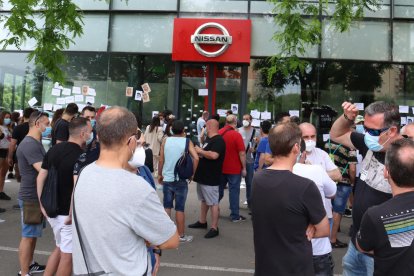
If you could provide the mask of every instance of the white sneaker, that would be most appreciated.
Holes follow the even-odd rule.
[[[187,235],[182,235],[184,236],[180,237],[180,242],[189,242],[193,241],[193,236]]]

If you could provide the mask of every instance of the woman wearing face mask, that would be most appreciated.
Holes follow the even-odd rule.
[[[161,144],[163,136],[163,130],[161,126],[160,125],[160,119],[157,115],[151,119],[152,120],[151,124],[147,126],[145,132],[144,137],[145,141],[149,144],[149,148],[152,150],[153,156],[153,170],[156,178],[158,174],[158,169],[159,155]]]
[[[11,140],[11,133],[9,128],[11,124],[11,115],[8,111],[4,111],[0,113],[0,200],[9,200],[11,199],[8,195],[4,193],[3,189],[4,189],[5,178],[9,167],[7,159],[8,152],[8,148]]]

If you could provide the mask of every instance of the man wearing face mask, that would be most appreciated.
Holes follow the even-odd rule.
[[[316,147],[316,137],[317,139],[316,128],[312,124],[308,123],[303,123],[299,126],[302,132],[302,138],[305,142],[306,146],[306,161],[312,164],[317,165],[321,165],[329,175],[333,181],[340,181],[342,178],[341,173],[338,168],[334,163],[326,152]]]
[[[12,134],[12,138],[9,145],[8,158],[9,167],[15,164],[15,165],[17,169],[16,172],[16,178],[19,183],[21,179],[21,178],[19,173],[17,164],[16,151],[17,147],[21,142],[27,134],[29,131],[29,118],[34,109],[29,107],[29,108],[24,109],[23,114],[23,123],[16,126],[13,130]]]
[[[30,115],[29,122],[29,132],[19,145],[16,153],[21,177],[21,181],[18,199],[21,210],[22,222],[22,237],[19,248],[19,259],[21,271],[18,274],[26,276],[33,272],[44,272],[45,266],[33,262],[33,256],[36,244],[37,238],[41,237],[44,223],[34,224],[29,224],[24,221],[24,208],[28,207],[30,203],[38,202],[36,186],[36,179],[41,167],[42,161],[45,155],[45,151],[41,142],[42,134],[49,125],[49,121],[48,114],[39,111],[35,111]]]
[[[384,166],[385,152],[393,141],[403,138],[399,133],[400,123],[400,116],[398,106],[390,103],[378,101],[373,103],[366,107],[364,119],[364,126],[366,133],[363,134],[352,131],[352,127],[355,119],[358,114],[358,109],[354,104],[347,102],[342,103],[344,114],[337,119],[331,128],[330,135],[331,139],[339,143],[349,147],[358,149],[363,157],[362,168],[360,176],[356,183],[353,204],[353,228],[351,242],[348,247],[348,250],[343,259],[343,270],[344,275],[373,275],[374,263],[372,258],[363,254],[356,250],[355,243],[356,234],[359,230],[362,217],[368,208],[382,203],[391,198],[391,187],[387,180],[383,174]]]
[[[80,117],[72,119],[69,125],[69,138],[67,142],[63,142],[56,145],[49,150],[43,160],[42,167],[37,178],[37,193],[40,200],[46,178],[49,170],[53,167],[57,170],[58,175],[57,182],[58,186],[57,191],[58,215],[52,218],[48,216],[42,207],[42,212],[47,219],[53,231],[56,243],[56,248],[49,257],[45,273],[47,275],[72,275],[72,226],[67,224],[67,220],[70,220],[70,212],[71,198],[74,185],[73,176],[73,169],[74,165],[83,151],[82,149],[93,136],[91,123],[88,119]]]
[[[79,176],[73,196],[73,275],[80,275],[151,275],[151,267],[148,257],[146,243],[154,245],[161,249],[178,248],[179,238],[174,224],[163,209],[156,191],[152,188],[140,177],[128,170],[128,161],[134,160],[134,154],[137,148],[137,122],[135,116],[125,108],[119,107],[111,107],[103,112],[97,120],[97,132],[100,142],[100,155],[98,160],[84,168]]]
[[[244,143],[246,155],[246,174],[245,178],[246,188],[246,203],[250,209],[250,203],[251,185],[253,177],[254,171],[254,159],[253,152],[259,138],[260,134],[255,128],[251,126],[252,118],[250,114],[243,115],[243,119],[242,124],[244,126],[237,129],[242,136]]]

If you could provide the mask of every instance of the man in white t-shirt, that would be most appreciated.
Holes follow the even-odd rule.
[[[315,165],[319,165],[323,167],[328,174],[331,179],[336,182],[340,181],[342,178],[341,173],[338,168],[331,159],[328,154],[323,150],[316,147],[316,128],[312,124],[308,123],[303,123],[299,126],[302,132],[302,138],[305,142],[306,146],[306,159],[307,163]]]
[[[299,162],[294,165],[293,169],[293,173],[311,180],[315,183],[321,195],[327,215],[330,211],[332,217],[332,211],[326,200],[334,197],[336,193],[336,184],[328,175],[321,166],[317,165],[303,164],[305,157],[304,150],[305,152],[305,145],[302,139],[301,150],[303,158],[300,159]],[[332,250],[330,240],[328,237],[312,239],[313,262],[315,275],[333,275],[333,269],[334,265],[331,254]]]
[[[206,122],[207,121],[209,116],[209,112],[208,111],[204,111],[202,114],[202,115],[197,121],[197,135],[199,143],[201,144],[201,142],[200,138],[202,131],[203,128],[205,128]]]
[[[306,146],[306,155],[305,159],[307,164],[320,165],[327,173],[332,180],[336,182],[340,181],[342,178],[341,172],[331,159],[327,153],[321,149],[316,147],[316,128],[312,124],[308,123],[303,123],[299,126],[302,132],[302,138],[305,142]],[[325,199],[325,203],[327,207],[327,215],[331,225],[333,224],[332,205],[331,200]]]

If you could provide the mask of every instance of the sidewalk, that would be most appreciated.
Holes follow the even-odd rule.
[[[229,218],[230,210],[229,211],[227,189],[221,205],[221,212],[219,224],[220,235],[216,238],[207,240],[203,237],[207,230],[187,229],[187,234],[195,236],[193,242],[180,245],[177,250],[165,250],[161,259],[161,266],[158,275],[163,276],[194,276],[215,275],[219,276],[230,275],[252,275],[254,271],[254,253],[252,225],[248,211],[243,203],[245,199],[245,189],[241,189],[240,214],[248,218],[245,222],[232,223]],[[19,271],[18,254],[18,247],[20,239],[20,211],[11,209],[13,205],[17,203],[18,184],[14,179],[5,184],[5,192],[12,197],[11,201],[0,201],[0,207],[7,209],[5,213],[0,213],[0,219],[6,220],[0,223],[0,275],[15,275]],[[44,232],[44,236],[37,241],[35,260],[44,265],[50,253],[54,247],[53,235],[49,224]],[[195,183],[190,183],[186,207],[186,225],[194,222],[198,219],[199,206]],[[339,275],[342,271],[341,260],[347,249],[334,249],[335,273]],[[344,217],[342,227],[343,231],[347,233],[351,220]],[[343,233],[339,233],[339,239],[344,242],[349,240]],[[162,197],[162,190],[157,190],[158,194]]]

